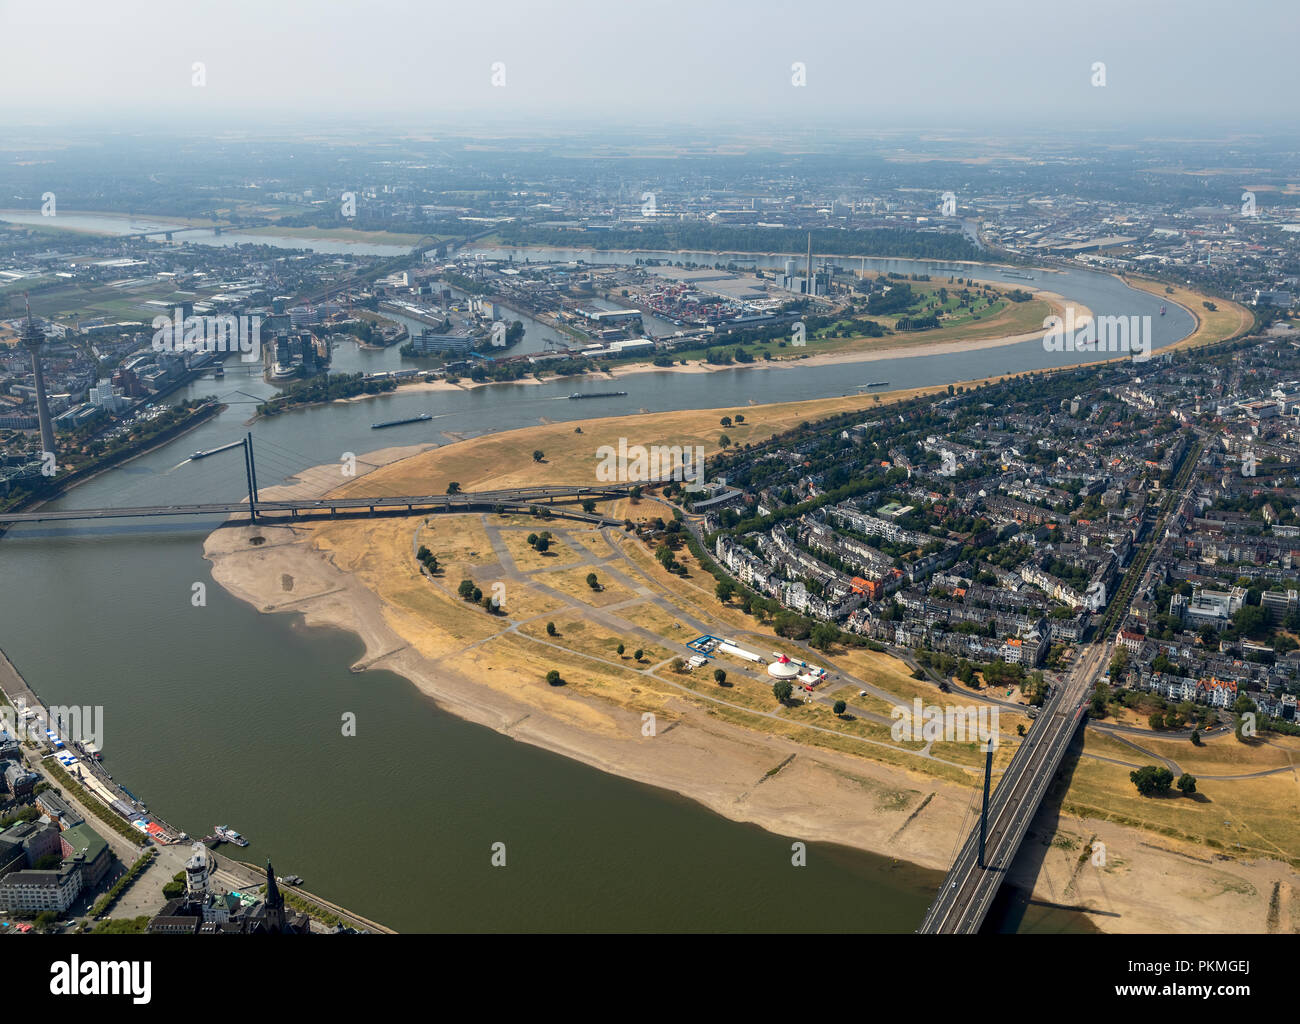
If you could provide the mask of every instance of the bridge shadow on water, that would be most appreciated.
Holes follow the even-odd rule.
[[[1060,766],[1029,826],[1019,849],[981,927],[981,933],[1096,933],[1100,931],[1081,911],[1085,906],[1092,915],[1121,916],[1109,909],[1072,899],[1068,891],[1073,878],[1062,875],[1060,867],[1046,862],[1060,823],[1061,806],[1082,752],[1084,727],[1080,726],[1063,756]],[[1034,898],[1032,890],[1041,875],[1051,898]],[[1081,870],[1096,871],[1086,860]]]
[[[18,528],[0,526],[0,542],[13,542],[29,540],[67,539],[105,537],[127,537],[141,535],[167,535],[180,536],[189,533],[204,537],[224,524],[220,517],[209,517],[206,521],[176,517],[157,520],[119,520],[115,522],[96,522],[92,520],[53,521],[36,524],[23,524]],[[245,518],[242,522],[234,521],[230,525],[248,525]]]

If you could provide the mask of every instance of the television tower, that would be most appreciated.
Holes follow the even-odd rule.
[[[20,337],[20,342],[31,354],[40,433],[43,453],[56,453],[54,434],[47,398],[41,356],[41,350],[47,339],[42,329],[36,326],[30,311],[30,306],[25,292],[26,319]]]

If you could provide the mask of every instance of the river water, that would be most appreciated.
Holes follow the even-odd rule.
[[[349,673],[362,648],[353,634],[304,627],[294,614],[263,615],[214,584],[200,546],[214,522],[145,521],[113,524],[47,524],[14,529],[0,544],[0,645],[47,702],[105,706],[105,764],[117,779],[166,819],[198,836],[226,823],[253,839],[242,860],[274,859],[278,871],[302,874],[311,890],[400,930],[515,930],[912,931],[941,880],[937,873],[829,844],[810,844],[807,868],[791,867],[791,839],[727,820],[673,794],[614,777],[443,713],[402,678],[387,672]],[[732,406],[845,394],[870,379],[905,388],[1054,365],[1071,358],[1029,343],[951,356],[915,356],[864,364],[787,369],[753,366],[705,375],[650,373],[622,377],[628,398],[567,402],[573,381],[400,395],[289,413],[252,425],[263,488],[298,470],[388,445],[448,441],[442,430],[471,434],[629,411]],[[217,393],[229,404],[223,413],[168,446],[78,487],[57,504],[66,507],[185,503],[242,496],[243,470],[234,452],[190,463],[186,455],[242,436],[256,401],[274,389],[231,362],[224,380],[199,380],[171,399]],[[1071,270],[1046,285],[1103,313],[1158,313],[1159,301],[1103,275]],[[1078,914],[1024,907],[1002,913],[993,926],[1021,930],[1080,930],[1089,927]],[[335,350],[336,371],[390,369],[402,362],[396,350],[364,351],[346,341]],[[1192,318],[1174,306],[1155,322],[1158,347],[1190,332]],[[369,424],[420,412],[438,417],[375,435]],[[358,715],[358,736],[343,738],[339,717],[347,710]],[[507,867],[490,866],[490,847],[506,843]],[[206,584],[206,607],[191,603],[194,583]]]

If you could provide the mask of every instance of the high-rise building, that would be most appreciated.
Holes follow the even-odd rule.
[[[54,433],[45,386],[41,354],[46,338],[43,330],[34,323],[28,303],[26,310],[26,319],[20,337],[20,343],[31,353],[39,427],[43,453],[56,453]]]

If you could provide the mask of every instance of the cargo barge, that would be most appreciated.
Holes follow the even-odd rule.
[[[423,413],[417,416],[371,424],[371,429],[383,429],[418,422],[428,421],[432,419],[432,415],[427,413]]]
[[[237,441],[211,449],[205,450],[199,450],[192,453],[190,457],[191,460],[197,460],[243,445],[244,441]]]

